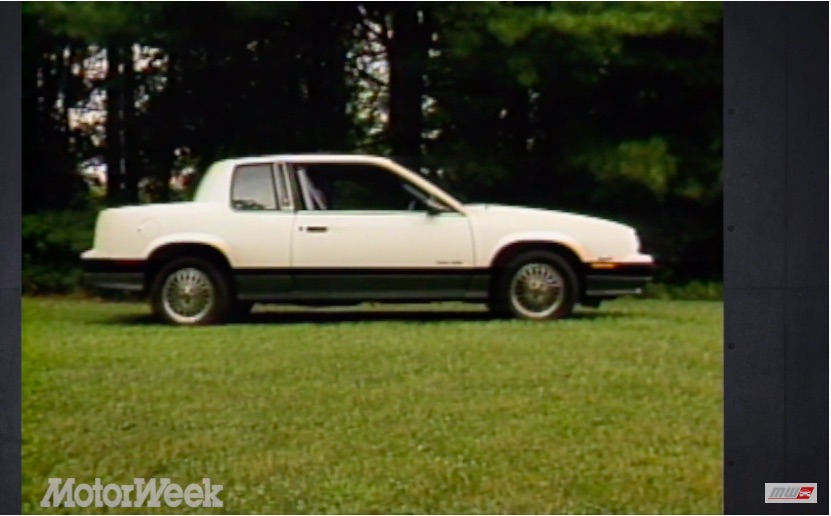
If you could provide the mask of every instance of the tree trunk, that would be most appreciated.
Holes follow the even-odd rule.
[[[136,73],[135,69],[132,44],[126,44],[122,50],[124,66],[123,76],[124,80],[123,99],[123,124],[122,128],[123,134],[123,155],[124,201],[131,204],[137,203],[139,199],[138,192],[138,183],[140,178],[138,152],[139,143],[136,137],[136,108],[135,104],[136,82]]]
[[[66,77],[64,73],[67,66],[64,55],[66,39],[47,36],[48,45],[45,49],[46,57],[40,62],[41,82],[38,88],[38,109],[37,136],[32,165],[28,173],[32,173],[43,207],[49,209],[63,209],[69,206],[72,200],[72,193],[68,187],[75,164],[67,151],[68,146],[65,113],[65,105],[59,111],[58,106],[59,99],[66,102]]]
[[[169,51],[167,57],[167,81],[163,94],[166,98],[165,106],[166,110],[164,116],[166,120],[166,136],[170,139],[166,142],[159,142],[166,151],[160,163],[160,169],[157,176],[160,182],[158,195],[161,202],[166,202],[170,200],[170,183],[176,163],[175,151],[177,138],[176,137],[178,125],[177,114],[177,100],[179,82],[176,72],[177,61],[175,52]]]
[[[316,21],[319,30],[309,27],[304,33],[312,37],[307,36],[307,58],[305,62],[308,93],[308,110],[311,120],[326,121],[309,132],[314,150],[335,152],[346,150],[349,130],[349,119],[346,113],[346,108],[349,98],[346,88],[346,70],[344,63],[346,56],[346,48],[344,42],[343,22],[336,12]]]
[[[430,37],[429,29],[425,21],[426,12],[420,3],[402,3],[395,6],[392,12],[392,29],[393,33],[388,45],[389,69],[389,118],[388,123],[389,139],[392,152],[395,157],[414,169],[419,169],[421,162],[421,150],[423,123],[423,113],[422,104],[425,87],[424,76]]]
[[[77,45],[70,41],[61,49],[59,63],[61,63],[60,71],[61,83],[62,108],[60,114],[62,121],[61,133],[63,142],[61,154],[66,165],[61,171],[60,180],[55,184],[62,190],[62,207],[66,208],[73,207],[83,193],[79,190],[79,179],[77,172],[78,155],[76,149],[70,118],[70,109],[80,96],[72,69],[73,61],[78,50]]]
[[[106,197],[109,202],[115,202],[119,196],[123,179],[122,158],[123,153],[122,144],[122,125],[123,81],[121,76],[122,56],[122,49],[117,45],[112,45],[107,48],[107,61],[108,67],[106,87],[106,127],[105,131],[106,145],[105,155],[107,174]]]

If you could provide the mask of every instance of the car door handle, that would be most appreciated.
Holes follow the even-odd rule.
[[[312,233],[321,233],[326,232],[328,231],[328,227],[322,226],[307,226],[305,231]]]

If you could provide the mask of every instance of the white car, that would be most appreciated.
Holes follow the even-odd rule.
[[[402,302],[457,301],[484,302],[494,313],[538,321],[568,317],[577,303],[597,307],[602,300],[638,293],[653,275],[653,257],[641,253],[639,238],[632,227],[607,220],[550,210],[463,203],[420,175],[387,158],[361,155],[274,155],[218,161],[207,170],[191,202],[123,207],[103,210],[98,217],[93,248],[82,254],[86,282],[94,287],[148,293],[155,314],[177,325],[215,324],[248,312],[255,303],[283,303],[315,306],[359,303],[367,301]]]

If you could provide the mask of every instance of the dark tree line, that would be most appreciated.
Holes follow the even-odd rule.
[[[475,200],[555,207],[622,219],[639,226],[653,252],[670,264],[671,279],[721,279],[721,13],[719,3],[466,3],[394,2],[350,3],[89,3],[26,3],[24,7],[24,209],[29,213],[172,199],[170,176],[190,164],[200,171],[209,162],[225,156],[281,152],[354,151],[394,155],[410,166],[443,173],[455,188]],[[90,189],[78,173],[96,160],[107,166],[105,186]]]

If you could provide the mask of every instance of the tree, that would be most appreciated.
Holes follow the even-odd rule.
[[[424,78],[431,34],[431,9],[428,4],[417,2],[403,2],[392,7],[389,13],[391,21],[391,36],[386,39],[389,65],[389,116],[388,127],[390,146],[392,154],[406,161],[411,167],[419,169],[422,151],[422,133],[424,125],[423,107],[425,91]]]
[[[215,2],[199,4],[197,17],[190,3],[143,3],[54,2],[24,4],[25,194],[27,209],[66,208],[69,196],[46,189],[43,184],[70,182],[80,161],[105,155],[110,175],[108,199],[112,203],[170,199],[171,172],[189,163],[202,170],[207,163],[226,156],[293,152],[358,150],[393,154],[412,167],[439,173],[474,199],[561,208],[627,219],[643,230],[663,258],[679,263],[692,255],[701,275],[717,276],[720,270],[721,136],[721,9],[718,3],[651,2],[531,3],[249,3]],[[80,128],[69,122],[72,111],[103,97],[107,123]],[[104,58],[110,61],[106,78],[89,79],[84,62]],[[683,218],[689,230],[682,236],[673,232]]]

